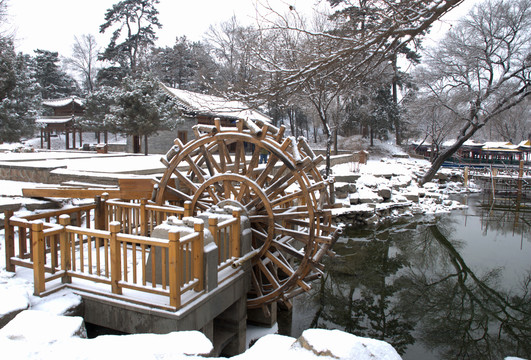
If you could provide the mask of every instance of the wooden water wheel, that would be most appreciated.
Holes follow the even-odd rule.
[[[310,289],[310,281],[320,276],[322,267],[319,260],[328,253],[340,231],[331,224],[331,214],[327,209],[329,181],[323,180],[316,166],[324,159],[314,154],[304,139],[283,138],[284,127],[278,128],[265,124],[258,125],[248,120],[239,120],[236,127],[222,128],[216,119],[216,126],[198,125],[194,127],[196,139],[185,144],[176,139],[175,144],[163,160],[167,168],[158,185],[155,199],[158,205],[168,204],[169,200],[181,202],[191,201],[194,214],[206,211],[212,206],[224,202],[239,205],[250,220],[252,231],[252,289],[248,295],[248,308],[257,308],[279,300],[290,307],[289,299],[297,294]],[[260,164],[260,158],[268,157],[265,163]]]

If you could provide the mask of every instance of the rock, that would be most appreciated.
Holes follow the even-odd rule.
[[[362,175],[358,174],[350,173],[352,174],[346,174],[334,175],[335,181],[336,183],[340,182],[351,183],[356,183],[356,182],[360,177]]]
[[[383,341],[360,337],[344,332],[337,330],[309,329],[304,331],[300,338],[293,344],[292,349],[300,348],[312,352],[314,356],[345,360],[399,360],[401,358],[394,348],[389,344]]]
[[[28,309],[30,306],[29,298],[27,293],[25,290],[13,287],[9,289],[0,289],[0,329],[2,328],[23,311]]]
[[[360,203],[360,199],[359,194],[355,193],[356,194],[350,194],[349,198],[351,206],[352,205],[356,205]]]
[[[56,293],[51,294],[41,299],[42,301],[32,305],[31,309],[36,310],[45,311],[52,314],[67,316],[84,316],[82,297],[67,290],[62,290]]]
[[[419,195],[417,191],[417,193],[411,192],[407,192],[409,193],[403,193],[402,196],[404,196],[407,200],[415,202],[418,202],[419,200]]]
[[[368,225],[374,225],[378,224],[378,223],[380,219],[378,215],[375,214],[365,220]]]
[[[384,199],[385,200],[383,201],[388,200],[391,198],[391,189],[387,187],[382,187],[378,189],[378,195]]]
[[[348,183],[335,183],[335,194],[337,198],[341,198],[342,199],[346,198],[349,194],[350,190],[350,184]]]
[[[32,310],[25,310],[18,314],[16,317],[0,330],[0,338],[34,344],[50,344],[62,340],[66,340],[73,337],[86,338],[87,336],[83,318],[81,317],[71,317],[54,315],[44,311]],[[20,344],[21,348],[25,345]]]

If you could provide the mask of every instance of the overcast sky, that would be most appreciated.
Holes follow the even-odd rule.
[[[70,57],[74,37],[89,34],[95,35],[99,45],[104,48],[107,44],[112,30],[107,30],[106,35],[99,34],[99,27],[104,21],[104,13],[120,0],[8,0],[8,11],[11,27],[15,32],[17,50],[33,55],[33,49],[42,49],[59,52],[61,56]],[[159,19],[163,27],[157,30],[158,41],[157,46],[170,46],[174,44],[176,37],[185,35],[192,40],[201,40],[211,24],[215,25],[225,21],[235,15],[241,23],[252,23],[256,13],[254,0],[161,0],[157,7],[159,14]],[[268,0],[278,12],[285,13],[288,9],[288,4],[293,5],[300,13],[309,14],[311,10],[319,0]],[[435,24],[432,32],[437,33],[447,29],[456,13],[463,13],[471,4],[479,0],[466,0],[459,8],[452,11],[447,18],[445,25]]]
[[[57,51],[64,56],[70,56],[74,36],[80,36],[84,34],[93,34],[97,39],[100,46],[105,47],[113,29],[107,30],[105,36],[99,34],[99,26],[103,23],[105,12],[120,0],[8,0],[11,27],[15,30],[17,50],[30,54],[37,48],[53,51]],[[161,0],[157,7],[159,14],[159,20],[163,25],[162,29],[157,29],[158,46],[174,45],[176,37],[185,35],[192,40],[201,40],[203,35],[210,25],[214,25],[226,21],[235,15],[241,23],[248,23],[252,22],[256,12],[253,0]],[[288,8],[288,2],[298,7],[301,3],[308,11],[317,0],[269,0],[283,14]]]

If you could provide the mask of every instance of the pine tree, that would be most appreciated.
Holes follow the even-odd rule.
[[[0,66],[1,70],[0,74],[0,142],[14,142],[19,141],[23,137],[32,135],[34,128],[34,121],[38,114],[41,100],[39,87],[32,75],[30,67],[31,59],[28,55],[16,55],[11,41],[4,38],[0,38]]]
[[[114,65],[119,65],[134,74],[139,70],[139,61],[142,51],[151,46],[153,46],[156,38],[154,27],[162,28],[157,16],[159,11],[154,7],[160,0],[123,0],[113,5],[112,9],[108,9],[105,15],[105,21],[100,27],[100,33],[104,33],[108,28],[115,27],[109,43],[101,56],[101,60],[108,60]],[[126,30],[125,35],[122,30]]]
[[[57,52],[54,52],[46,50],[37,49],[35,51],[34,68],[36,80],[40,84],[42,99],[53,99],[66,97],[74,94],[78,92],[75,80],[60,68],[60,60]]]

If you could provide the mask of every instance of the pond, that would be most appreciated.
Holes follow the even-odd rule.
[[[521,207],[518,212],[499,207],[487,208],[480,206],[482,199],[477,195],[462,200],[470,205],[468,209],[441,215],[411,219],[404,223],[371,230],[348,228],[335,246],[336,257],[327,259],[326,264],[327,271],[322,278],[314,283],[311,292],[295,298],[291,317],[279,314],[279,333],[298,338],[304,329],[312,327],[341,329],[360,336],[382,339],[392,344],[405,360],[422,359],[503,359],[506,355],[531,359],[531,208]]]

